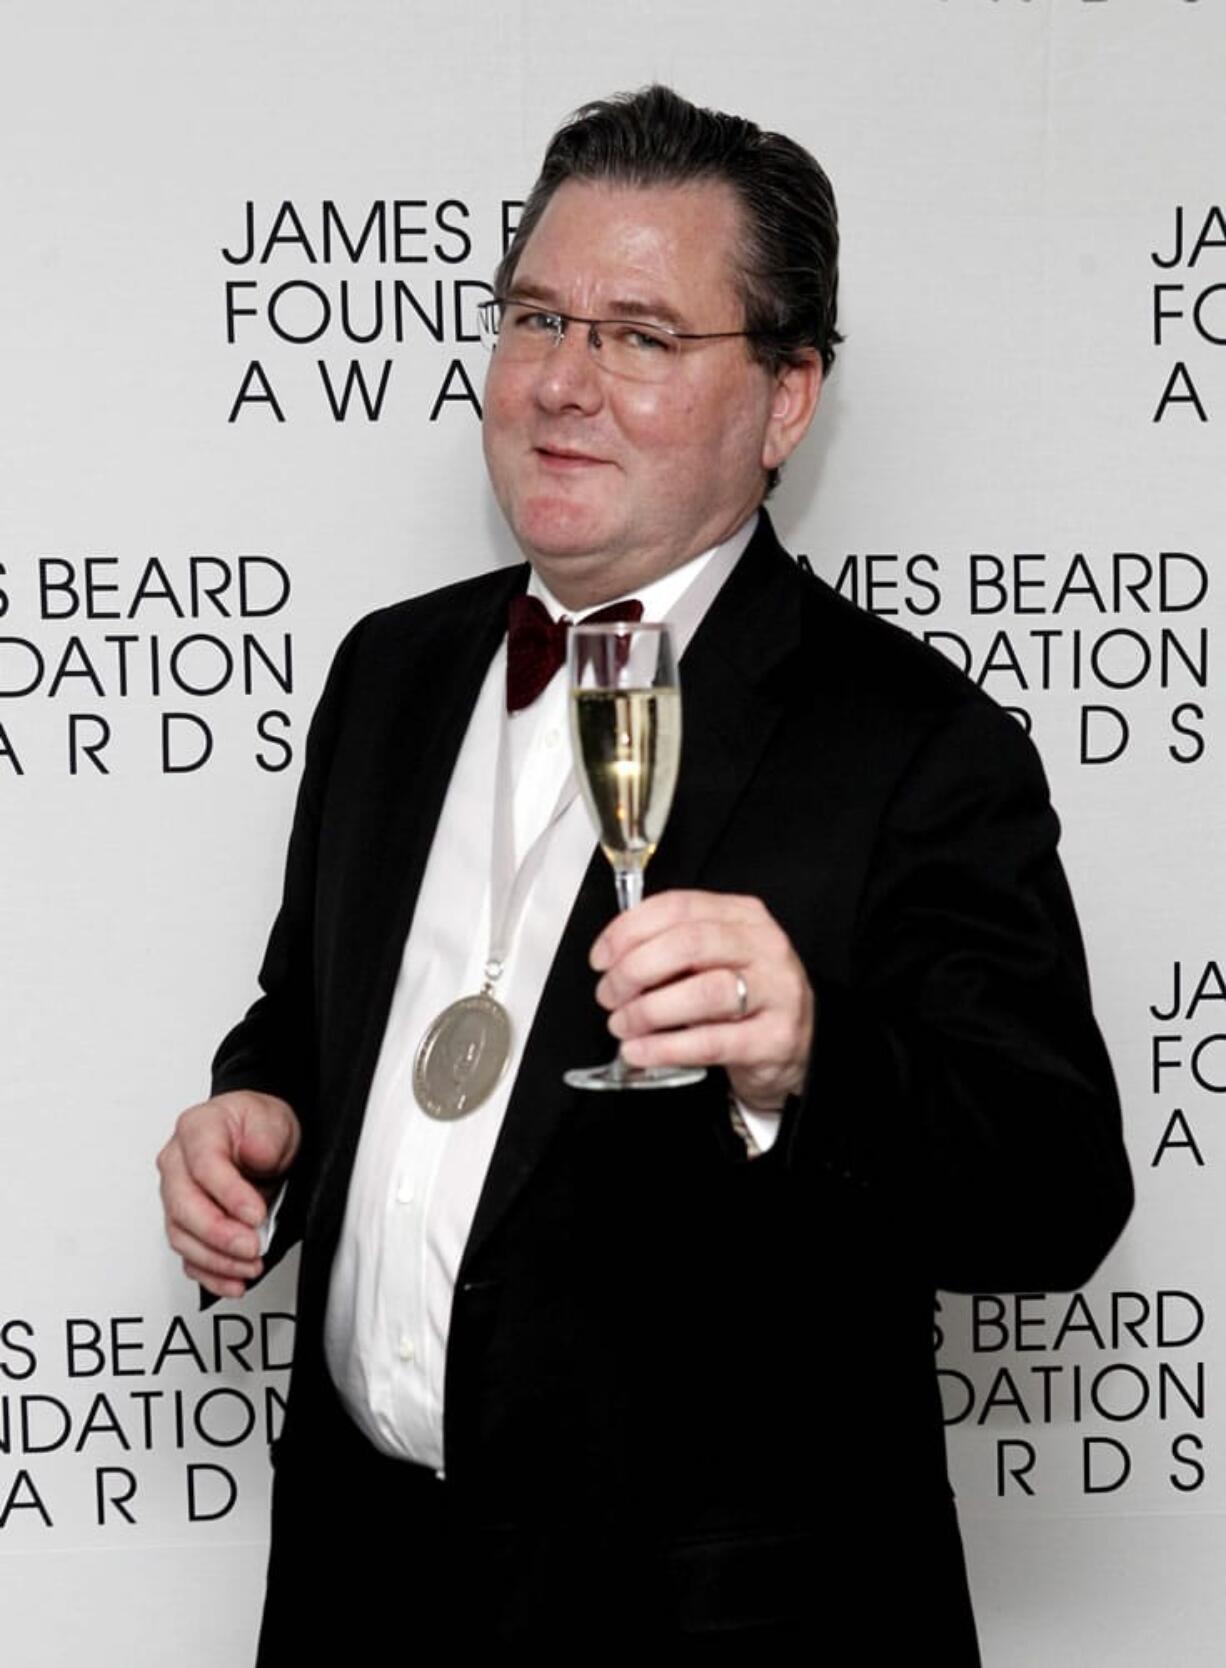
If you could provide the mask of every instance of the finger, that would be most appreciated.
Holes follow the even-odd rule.
[[[250,1260],[258,1255],[259,1237],[248,1224],[220,1207],[198,1183],[190,1172],[181,1145],[173,1140],[158,1158],[162,1179],[161,1189],[169,1238],[176,1232],[185,1232],[213,1251],[243,1260]],[[263,1201],[249,1184],[241,1183],[259,1204],[259,1222],[266,1215]]]
[[[679,979],[644,993],[621,1006],[610,1016],[609,1029],[618,1039],[626,1039],[658,1030],[697,1025],[704,1022],[742,1022],[754,1009],[741,1007],[742,976],[727,966],[706,971],[692,977]]]
[[[183,1265],[184,1273],[214,1295],[221,1298],[241,1298],[246,1293],[246,1284],[243,1280],[225,1278],[211,1273],[208,1270],[196,1267],[185,1260]]]
[[[779,1110],[789,1095],[802,1092],[807,1075],[812,1023],[804,1004],[797,1017],[781,1009],[765,1010],[745,1021],[700,1024],[677,1030],[649,1032],[622,1042],[620,1051],[628,1064],[635,1067],[674,1066],[724,1067],[732,1089],[741,1104],[755,1110]]]
[[[217,1251],[182,1228],[173,1227],[168,1230],[168,1239],[172,1249],[182,1257],[185,1265],[221,1278],[245,1282],[258,1278],[263,1271],[263,1262],[258,1256],[251,1258],[236,1258]]]
[[[177,1140],[184,1167],[190,1179],[225,1215],[252,1228],[259,1226],[267,1216],[267,1205],[258,1188],[244,1176],[236,1163],[225,1133],[213,1122],[202,1126],[192,1123],[186,1116],[180,1122]]]
[[[609,1009],[619,1008],[639,994],[705,968],[738,971],[749,966],[759,948],[754,932],[742,921],[718,921],[706,918],[686,920],[646,939],[624,952],[606,971],[597,985],[596,999]]]
[[[260,1182],[278,1180],[289,1168],[297,1152],[300,1131],[296,1118],[284,1102],[273,1101],[268,1110],[261,1109],[245,1117],[239,1131],[234,1157],[244,1175]]]
[[[782,1048],[776,1027],[760,1016],[754,1021],[698,1024],[675,1030],[649,1032],[624,1041],[622,1051],[627,1063],[636,1066],[675,1065],[700,1065],[755,1069],[778,1067],[781,1073],[791,1065],[790,1050]]]
[[[781,1049],[776,1028],[766,1016],[749,1024],[700,1026],[673,1032],[657,1032],[622,1043],[621,1051],[627,1063],[633,1067],[688,1066],[723,1067],[731,1088],[742,1105],[754,1110],[778,1111],[790,1095],[802,1092],[806,1074],[807,1054]]]
[[[687,890],[674,890],[652,895],[633,909],[614,916],[593,944],[589,964],[601,973],[638,944],[676,926],[699,919],[728,922],[749,922],[766,916],[764,906],[755,898],[734,894]]]

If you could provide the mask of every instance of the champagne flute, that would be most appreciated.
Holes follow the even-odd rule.
[[[571,738],[577,777],[603,851],[613,867],[619,909],[628,910],[642,899],[645,868],[662,835],[676,784],[681,744],[681,701],[671,634],[667,624],[620,621],[580,624],[571,629],[569,644]],[[704,1067],[630,1068],[619,1053],[605,1066],[567,1070],[563,1080],[572,1087],[616,1090],[683,1086],[703,1079]]]

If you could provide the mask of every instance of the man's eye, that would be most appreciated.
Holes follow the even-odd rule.
[[[654,353],[668,353],[674,350],[676,343],[666,334],[647,325],[626,323],[616,326],[615,337],[619,344],[634,352],[645,356]]]
[[[510,316],[510,322],[513,328],[524,333],[559,334],[562,327],[562,321],[557,314],[526,309],[513,309]]]

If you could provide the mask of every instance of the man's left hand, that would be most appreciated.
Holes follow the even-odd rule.
[[[601,975],[595,997],[610,1012],[609,1029],[621,1042],[624,1060],[632,1066],[697,1065],[724,1066],[737,1099],[749,1110],[775,1110],[804,1087],[814,1028],[814,997],[806,972],[786,934],[758,898],[679,889],[659,894],[613,919],[593,944],[590,963]]]

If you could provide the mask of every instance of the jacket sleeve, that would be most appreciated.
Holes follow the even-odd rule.
[[[1132,1187],[1112,1070],[1093,1015],[1080,933],[1056,850],[1059,830],[1037,754],[1015,721],[987,702],[964,702],[937,724],[898,781],[880,826],[858,913],[847,980],[815,979],[818,1016],[809,1085],[784,1131],[790,1163],[819,1165],[836,1187],[869,1194],[913,1229],[917,1254],[930,1260],[933,1283],[950,1290],[1062,1289],[1085,1282],[1114,1242],[1132,1207]]]
[[[318,838],[336,740],[344,718],[346,695],[362,629],[361,623],[350,632],[338,650],[310,726],[288,850],[282,898],[259,974],[261,995],[221,1043],[212,1064],[212,1094],[245,1088],[275,1095],[290,1103],[302,1127],[302,1139],[268,1265],[272,1266],[299,1235],[295,1179],[311,1162],[318,1099],[315,959],[314,955]]]

